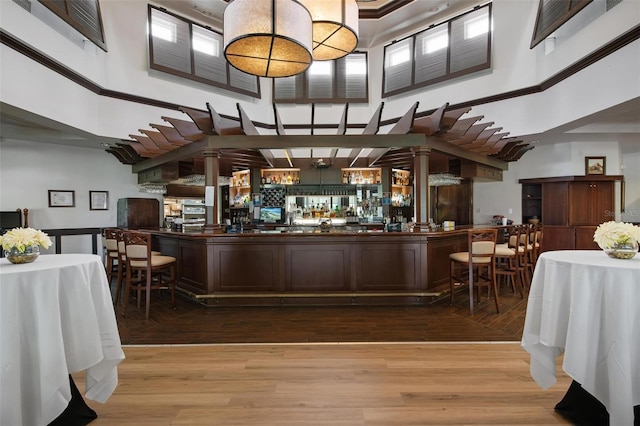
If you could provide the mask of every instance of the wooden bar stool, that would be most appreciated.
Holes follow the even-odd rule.
[[[103,231],[105,254],[105,267],[107,275],[109,286],[111,286],[111,282],[113,277],[114,271],[117,267],[119,262],[118,248],[117,237],[117,229],[108,228]]]
[[[495,304],[497,313],[500,313],[499,306],[496,279],[495,257],[497,233],[497,229],[472,229],[468,231],[468,245],[469,251],[453,253],[449,255],[450,261],[450,304],[453,304],[454,296],[454,288],[456,282],[467,282],[469,287],[470,310],[473,315],[474,309],[474,289],[477,289],[478,301],[480,301],[481,287],[487,287],[489,293],[493,290]]]
[[[169,287],[171,292],[171,300],[172,306],[175,310],[176,258],[171,256],[157,255],[152,255],[151,245],[152,241],[151,234],[143,232],[131,231],[124,234],[124,239],[126,254],[126,268],[125,295],[123,309],[123,316],[125,316],[129,298],[132,290],[137,290],[137,304],[140,308],[141,293],[145,291],[145,319],[149,319],[151,290]],[[166,272],[170,275],[168,281],[163,281],[163,277]]]
[[[523,288],[523,284],[520,267],[519,268],[520,261],[518,257],[519,255],[516,242],[520,240],[521,227],[512,226],[509,231],[509,237],[507,243],[497,245],[495,254],[496,258],[496,275],[506,277],[509,281],[513,291],[515,294],[516,286],[519,290],[521,298],[524,298]]]

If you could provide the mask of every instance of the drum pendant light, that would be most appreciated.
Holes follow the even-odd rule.
[[[319,61],[338,59],[350,53],[356,48],[358,41],[358,29],[359,11],[355,0],[300,0],[310,12],[313,20],[313,59]]]
[[[226,6],[223,19],[224,43],[224,56],[231,65],[244,72],[263,77],[287,77],[304,72],[312,63],[312,22],[310,12],[296,0],[234,0]]]

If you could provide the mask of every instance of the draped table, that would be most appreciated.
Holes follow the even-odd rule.
[[[603,404],[608,412],[611,426],[634,425],[634,406],[640,404],[640,253],[630,260],[613,259],[600,251],[567,250],[542,253],[538,259],[531,285],[521,346],[531,355],[530,372],[535,381],[543,388],[548,388],[556,382],[556,357],[564,354],[561,368],[585,390]]]
[[[86,383],[85,396],[89,399],[104,403],[117,387],[117,366],[124,358],[104,266],[99,256],[84,254],[40,255],[35,262],[28,264],[10,264],[5,258],[0,260],[0,425],[47,425],[65,410],[71,399],[70,372],[85,371]]]

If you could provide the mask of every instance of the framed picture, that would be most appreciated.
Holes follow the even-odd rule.
[[[89,191],[90,199],[90,210],[108,210],[108,191]]]
[[[71,190],[49,190],[48,193],[49,207],[75,207],[75,191]]]
[[[606,157],[585,157],[585,175],[605,175],[606,171]]]

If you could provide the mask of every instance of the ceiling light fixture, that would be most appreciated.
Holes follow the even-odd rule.
[[[304,72],[312,63],[312,22],[310,12],[297,0],[234,0],[226,6],[223,19],[224,43],[224,56],[231,65],[244,72],[263,77],[287,77]]]
[[[313,22],[313,59],[322,61],[338,59],[350,53],[356,48],[358,41],[358,22],[359,16],[358,7],[355,0],[299,0],[308,9],[311,14]]]

